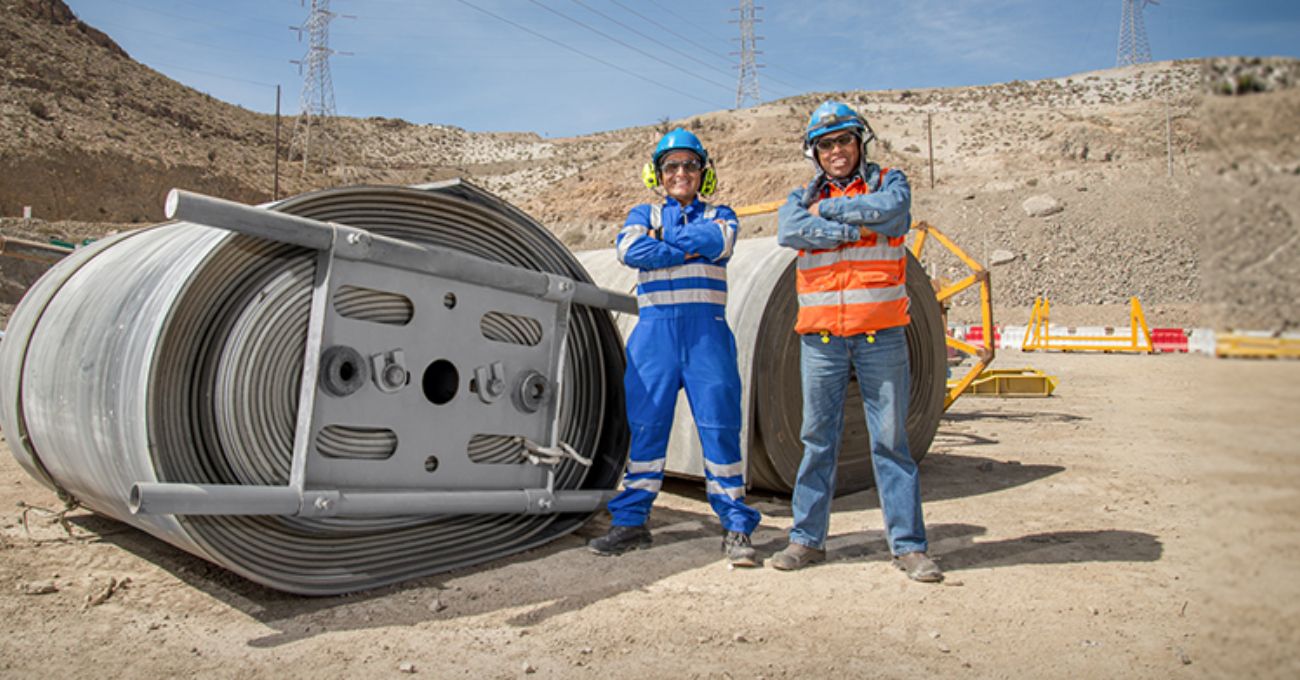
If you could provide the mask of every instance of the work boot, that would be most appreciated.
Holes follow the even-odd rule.
[[[726,555],[731,567],[753,567],[758,566],[755,550],[752,546],[749,534],[733,531],[725,531],[722,543],[722,550]]]
[[[607,556],[618,555],[631,550],[650,547],[653,539],[648,529],[643,525],[638,526],[612,526],[606,535],[591,540],[588,544],[589,550],[597,554]]]
[[[920,582],[934,583],[941,582],[944,578],[942,572],[935,562],[928,557],[925,552],[917,551],[894,556],[892,562],[897,568],[904,571],[910,579]]]
[[[772,556],[769,561],[772,567],[779,570],[789,571],[796,570],[816,562],[825,561],[825,550],[814,548],[792,541],[786,548]]]

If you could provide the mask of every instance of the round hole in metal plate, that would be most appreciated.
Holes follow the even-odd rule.
[[[440,359],[433,362],[423,371],[422,384],[423,393],[430,402],[439,405],[445,404],[455,397],[459,383],[459,372],[451,362],[444,359]]]

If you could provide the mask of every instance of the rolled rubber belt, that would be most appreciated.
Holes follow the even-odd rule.
[[[136,481],[285,486],[288,480],[316,255],[313,251],[178,222],[138,232],[55,267],[14,312],[20,332],[0,345],[0,380],[5,380],[3,424],[18,461],[34,476],[93,509],[133,525],[264,585],[295,593],[324,595],[360,590],[478,563],[538,546],[580,526],[588,515],[516,515],[307,519],[275,516],[143,516],[126,511],[129,486]],[[437,245],[516,266],[590,281],[573,256],[542,227],[502,202],[455,185],[439,191],[365,187],[326,191],[287,199],[274,209],[321,220],[343,223],[414,242]],[[621,342],[607,312],[574,305],[570,321],[559,438],[595,461],[590,469],[568,461],[557,468],[556,489],[613,489],[621,472],[628,434],[623,414]],[[394,444],[382,430],[342,429],[315,443],[332,456],[381,458]],[[520,460],[520,444],[512,438],[486,437],[471,444],[470,457],[487,463]],[[360,294],[347,298],[352,317],[382,319],[408,312],[393,308],[391,296]],[[506,319],[483,330],[501,337],[523,337],[536,331]],[[86,384],[67,413],[54,386],[77,383]],[[62,356],[55,338],[68,340],[66,347],[90,356]],[[176,291],[155,304],[152,288]],[[114,306],[134,309],[128,322],[110,308]],[[89,335],[106,336],[112,346],[100,348]],[[124,284],[113,279],[125,266],[132,272]],[[111,289],[135,283],[140,293]]]
[[[801,460],[802,393],[800,375],[800,338],[793,331],[798,306],[793,263],[772,292],[755,337],[753,389],[755,427],[750,452],[750,482],[755,487],[791,493]],[[940,308],[923,267],[909,253],[907,275],[911,322],[905,331],[911,369],[906,427],[910,452],[918,462],[926,455],[938,427],[946,389],[946,352]],[[853,378],[846,394],[843,434],[836,476],[836,492],[843,493],[865,489],[873,484],[869,437],[861,394]]]

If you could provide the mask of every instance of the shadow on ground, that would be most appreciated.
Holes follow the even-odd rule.
[[[965,524],[938,524],[927,528],[931,554],[947,572],[1030,564],[1068,564],[1092,562],[1154,562],[1161,558],[1164,549],[1158,537],[1143,532],[1109,529],[1036,533],[1016,538],[977,543],[976,538],[988,532],[983,526]],[[829,561],[868,558],[887,560],[890,555],[883,531],[874,530],[833,535],[827,541],[827,557]]]
[[[984,410],[956,411],[945,412],[941,420],[956,423],[963,423],[971,421],[992,422],[1002,421],[1013,422],[1058,423],[1071,423],[1090,420],[1086,417],[1070,413],[1050,411],[1026,410],[1013,410],[997,408]]]
[[[522,628],[622,593],[639,590],[675,574],[715,563],[723,569],[718,521],[713,515],[656,507],[650,523],[654,536],[653,547],[614,558],[597,556],[585,548],[586,541],[608,530],[608,515],[601,513],[571,534],[521,554],[392,586],[342,596],[310,597],[289,594],[266,588],[144,533],[97,515],[80,515],[70,519],[80,530],[100,534],[101,538],[165,570],[184,583],[232,607],[274,631],[246,643],[254,647],[273,647],[325,633],[402,625],[480,615],[504,609],[519,610],[508,623]]]
[[[247,643],[255,647],[274,647],[325,633],[471,617],[503,610],[511,610],[510,625],[526,627],[623,593],[641,590],[673,575],[713,564],[723,569],[718,521],[711,512],[691,512],[659,505],[651,518],[654,547],[615,558],[599,557],[586,550],[584,543],[608,529],[608,515],[602,512],[571,534],[524,553],[437,575],[360,593],[329,597],[302,597],[265,588],[143,533],[91,514],[72,518],[80,527],[164,569],[193,588],[223,602],[271,630]],[[1066,532],[984,543],[973,540],[987,530],[978,526],[961,524],[931,526],[932,551],[948,571],[1026,563],[1063,563],[1105,559],[1139,561],[1159,559],[1161,545],[1150,535],[1122,531]],[[990,493],[1039,481],[1065,469],[1054,465],[1027,465],[950,452],[982,445],[976,436],[955,444],[951,439],[963,434],[940,432],[945,447],[930,454],[922,464],[923,498],[926,502]],[[831,559],[888,558],[884,537],[877,531],[836,536],[828,543]],[[785,531],[765,523],[754,533],[755,545],[764,557],[785,546]],[[671,479],[664,484],[664,493],[696,500],[707,509],[702,481]],[[789,498],[754,492],[749,498],[768,517],[789,517]],[[848,511],[879,507],[874,488],[837,498],[833,510]],[[1017,418],[1017,414],[1001,413],[994,416]]]
[[[1022,464],[1015,460],[1001,461],[984,457],[935,452],[928,455],[921,464],[922,503],[982,495],[1034,483],[1062,472],[1067,468],[1059,465]],[[836,497],[832,512],[862,510],[880,507],[875,487]],[[790,517],[790,500],[788,495],[777,495],[762,491],[750,493],[749,497],[766,516]],[[705,497],[703,488],[686,488],[680,492],[703,502]]]

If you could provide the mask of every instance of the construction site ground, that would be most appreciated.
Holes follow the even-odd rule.
[[[697,481],[671,481],[652,518],[654,548],[613,559],[591,555],[582,544],[608,527],[603,515],[569,536],[523,555],[375,591],[330,598],[301,598],[264,589],[127,526],[77,510],[68,515],[71,534],[45,514],[22,506],[56,507],[55,497],[22,472],[9,454],[0,458],[0,677],[381,677],[560,678],[587,677],[1034,677],[1298,677],[1300,659],[1300,410],[1294,397],[1300,362],[1222,360],[1196,355],[1023,354],[1007,350],[994,365],[1036,367],[1062,379],[1053,398],[962,398],[950,409],[921,471],[933,554],[948,573],[944,585],[913,584],[890,566],[874,490],[836,500],[828,563],[797,572],[728,569],[719,552],[719,529]],[[765,516],[754,540],[764,556],[784,546],[790,519],[789,500],[758,491],[750,496]]]

